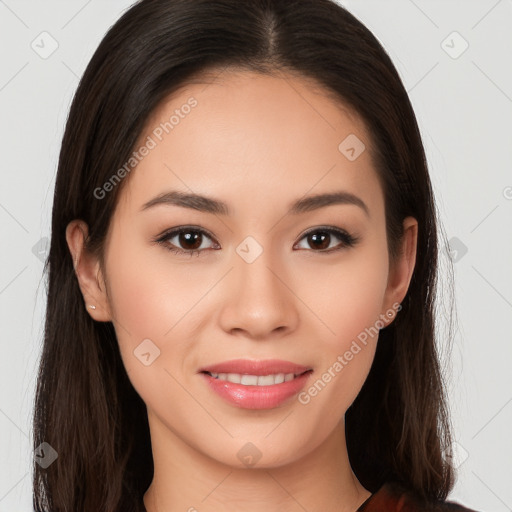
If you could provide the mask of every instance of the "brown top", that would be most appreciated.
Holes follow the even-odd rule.
[[[412,492],[394,482],[386,482],[378,491],[373,494],[358,508],[356,512],[477,512],[458,503],[450,501],[441,501],[430,503],[422,501]]]
[[[383,485],[374,493],[358,508],[356,512],[477,512],[476,510],[465,507],[458,503],[450,501],[440,501],[432,503],[428,503],[421,500],[411,491],[397,483],[393,482],[388,482]],[[147,512],[142,499],[133,512]]]

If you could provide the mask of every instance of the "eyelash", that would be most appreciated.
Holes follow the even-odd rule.
[[[207,249],[200,249],[186,250],[169,244],[169,240],[175,236],[184,233],[198,233],[211,239],[214,239],[210,234],[201,228],[183,226],[185,227],[174,228],[158,236],[154,241],[173,253],[178,254],[189,254],[191,258],[194,253],[198,255]],[[329,254],[355,246],[359,240],[359,237],[354,236],[341,229],[332,227],[315,228],[303,234],[299,241],[314,233],[318,233],[334,235],[342,241],[341,246],[329,249],[319,250],[309,249],[313,252],[324,254]]]

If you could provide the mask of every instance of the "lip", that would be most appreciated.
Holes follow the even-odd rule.
[[[232,373],[262,376],[281,373],[293,373],[296,375],[301,374],[311,369],[311,368],[288,361],[275,359],[263,360],[236,359],[234,360],[226,361],[204,367],[199,370],[199,372]]]
[[[247,409],[271,409],[277,407],[298,393],[306,384],[312,372],[312,369],[289,361],[277,360],[253,361],[245,359],[240,359],[224,362],[202,368],[200,374],[211,390],[215,392],[230,404],[236,407]],[[294,379],[277,384],[266,386],[252,386],[239,384],[218,379],[211,376],[206,372],[223,373],[233,373],[262,376],[280,373],[293,373],[297,375]]]
[[[206,381],[211,390],[215,392],[222,398],[232,405],[240,408],[249,409],[271,409],[277,407],[290,398],[298,393],[305,385],[311,374],[311,370],[293,379],[282,383],[266,386],[249,386],[221,380],[213,377],[207,373],[200,374]]]

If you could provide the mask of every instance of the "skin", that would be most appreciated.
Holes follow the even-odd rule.
[[[383,193],[372,162],[370,137],[361,119],[312,81],[293,75],[266,76],[244,71],[226,71],[214,81],[196,81],[173,94],[150,118],[140,140],[144,141],[156,127],[192,96],[199,102],[126,178],[109,230],[105,248],[105,267],[82,247],[88,225],[77,219],[68,225],[66,235],[85,303],[97,306],[87,310],[95,321],[113,321],[128,376],[147,406],[155,468],[154,479],[144,498],[148,512],[177,511],[355,511],[370,495],[350,468],[345,438],[344,415],[362,387],[374,358],[377,335],[306,405],[293,397],[280,407],[264,410],[248,410],[232,406],[208,389],[198,371],[202,366],[236,358],[289,360],[313,368],[310,386],[349,349],[356,337],[405,297],[416,259],[417,221],[405,218],[402,255],[393,266],[388,258]],[[141,211],[146,202],[171,189],[211,196],[227,203],[233,215],[210,214],[173,205],[161,205]],[[151,241],[167,229],[187,225],[199,226],[214,236],[202,238],[201,255],[176,254]],[[344,189],[362,198],[370,214],[354,204],[332,205],[297,215],[286,214],[290,203],[304,196]],[[307,240],[306,230],[330,226],[340,228],[360,238],[356,245],[326,254]],[[248,264],[235,250],[248,235],[254,238],[264,250],[254,262]],[[350,134],[356,134],[367,148],[352,162],[337,147]],[[161,354],[147,367],[132,353],[144,339],[151,339]],[[248,467],[236,455],[250,441],[262,454],[256,465]],[[324,247],[333,248],[344,243],[333,234]],[[189,246],[176,236],[171,243],[185,249]]]

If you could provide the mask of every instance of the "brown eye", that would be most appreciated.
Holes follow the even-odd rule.
[[[329,253],[354,246],[358,239],[345,231],[337,228],[318,228],[305,234],[301,240],[304,239],[309,247],[305,247],[306,249],[311,248],[315,250],[312,252],[320,252]],[[337,239],[341,242],[334,246],[330,246],[333,240]]]
[[[198,249],[201,245],[203,235],[199,232],[183,231],[178,234],[178,241],[181,246],[186,249],[193,250]]]
[[[308,243],[313,247],[317,249],[323,250],[328,248],[331,236],[329,233],[323,232],[316,232],[307,236]]]
[[[175,253],[182,254],[187,254],[191,255],[195,253],[199,255],[203,250],[219,247],[208,247],[208,244],[204,245],[207,239],[212,240],[211,236],[201,229],[195,228],[186,228],[181,227],[164,233],[161,237],[156,240],[158,243],[162,244],[169,250]]]

